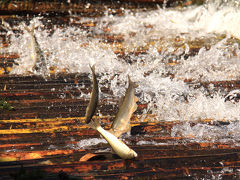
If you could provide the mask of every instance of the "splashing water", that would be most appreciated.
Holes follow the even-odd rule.
[[[96,145],[100,143],[106,143],[108,142],[104,139],[94,138],[90,139],[85,139],[78,142],[77,145],[78,148],[86,148],[90,146]]]
[[[240,54],[238,40],[240,36],[239,28],[240,24],[240,11],[236,3],[222,4],[214,2],[207,3],[200,6],[195,6],[179,9],[160,9],[149,11],[139,11],[135,13],[126,10],[124,16],[114,16],[107,13],[103,17],[93,18],[80,18],[77,23],[92,22],[96,22],[96,26],[92,28],[88,31],[72,26],[61,28],[54,27],[53,34],[44,28],[41,18],[35,18],[31,21],[29,26],[34,23],[39,27],[35,32],[37,38],[42,49],[47,56],[48,66],[56,66],[58,71],[65,69],[68,72],[90,72],[88,64],[96,64],[96,71],[99,75],[99,81],[102,82],[108,80],[116,98],[123,95],[126,87],[127,75],[140,85],[136,90],[139,95],[139,99],[140,103],[147,103],[149,108],[143,113],[151,113],[156,114],[156,119],[170,121],[174,120],[191,121],[208,118],[218,120],[239,120],[240,111],[240,107],[239,103],[233,103],[225,100],[224,96],[226,92],[217,91],[210,95],[204,88],[195,89],[191,87],[182,80],[186,79],[190,79],[197,82],[204,81],[238,80],[239,76],[240,62],[239,58]],[[23,34],[16,35],[12,33],[11,40],[11,44],[8,48],[8,52],[14,52],[20,54],[19,62],[20,66],[15,66],[12,73],[23,74],[27,72],[29,64],[31,61],[31,52],[29,46],[29,36],[21,24],[18,28],[23,30]],[[122,37],[122,45],[115,43],[111,45],[104,43],[99,36],[106,33],[106,29],[110,29],[107,35],[118,36]],[[130,57],[131,64],[125,61],[115,53],[119,48],[123,49],[126,55]],[[200,49],[197,54],[189,55],[194,42],[198,42]],[[142,50],[145,52],[135,56],[132,52]],[[203,132],[205,127],[200,127]],[[175,76],[168,76],[172,74]]]

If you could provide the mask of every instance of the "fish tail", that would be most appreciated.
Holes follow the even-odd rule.
[[[129,84],[132,84],[134,88],[137,88],[138,86],[139,85],[131,80],[129,74],[128,76]]]
[[[24,29],[30,33],[30,34],[34,34],[35,24],[30,28],[26,26],[24,26]]]
[[[24,28],[27,32],[32,33],[33,33],[34,29],[35,28],[31,28],[31,30],[29,27],[25,26]]]
[[[94,73],[95,75],[95,65],[92,65],[92,67],[89,63],[90,68],[93,74]]]
[[[97,119],[92,119],[89,123],[88,125],[93,129],[97,130],[100,126],[99,120]]]

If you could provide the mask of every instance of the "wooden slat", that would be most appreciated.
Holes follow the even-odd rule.
[[[36,1],[22,0],[20,1],[5,1],[7,2],[2,1],[0,4],[0,10],[2,15],[10,15],[18,13],[18,14],[29,13],[27,14],[50,13],[56,13],[64,15],[68,15],[70,9],[74,13],[78,13],[82,15],[82,16],[95,17],[103,14],[107,7],[110,7],[115,10],[113,11],[114,15],[120,15],[123,13],[120,7],[123,7],[128,9],[147,8],[156,8],[156,5],[161,5],[164,3],[168,6],[183,6],[195,4],[201,1],[172,0],[165,1],[163,0],[131,0],[111,1],[103,0],[99,2],[97,1],[91,1],[87,2],[81,1],[71,1],[71,3],[62,0],[54,1]],[[202,0],[201,3],[205,2],[205,0]],[[91,5],[87,5],[88,2]]]

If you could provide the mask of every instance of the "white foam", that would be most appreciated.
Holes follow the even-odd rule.
[[[105,139],[97,138],[92,138],[90,139],[86,139],[80,140],[77,144],[78,148],[82,148],[84,149],[91,146],[98,145],[100,143],[105,143],[106,145],[107,141]]]
[[[227,42],[231,36],[238,38],[240,37],[239,31],[240,27],[239,17],[240,9],[232,4],[223,6],[215,2],[181,9],[158,9],[153,11],[149,11],[133,13],[128,11],[121,17],[106,14],[106,15],[100,18],[80,18],[80,22],[94,21],[98,24],[93,28],[94,34],[103,34],[105,26],[110,28],[110,34],[120,34],[124,39],[123,45],[127,52],[143,46],[148,46],[150,47],[144,55],[137,56],[133,55],[130,56],[133,63],[129,64],[118,58],[114,52],[115,47],[104,44],[100,39],[89,36],[91,33],[75,27],[68,27],[60,29],[54,27],[54,33],[50,35],[41,22],[41,18],[36,18],[31,21],[29,25],[35,24],[41,28],[37,28],[35,32],[39,43],[42,49],[46,54],[48,66],[57,66],[60,72],[63,68],[68,72],[90,72],[89,64],[96,64],[96,71],[99,76],[99,82],[109,81],[111,89],[115,98],[118,98],[124,94],[127,84],[127,75],[130,75],[131,79],[139,84],[137,90],[140,103],[148,103],[148,108],[145,112],[151,112],[157,115],[157,120],[197,120],[207,118],[237,120],[239,119],[239,103],[225,102],[224,94],[220,92],[215,92],[214,96],[207,96],[205,89],[192,89],[182,79],[193,79],[197,81],[226,80],[235,80],[239,79],[240,62],[239,57],[240,53],[238,44],[228,44]],[[23,29],[23,34],[14,35],[11,31],[11,44],[8,48],[8,52],[15,52],[20,54],[19,62],[20,66],[14,66],[12,73],[23,74],[31,71],[30,67],[31,61],[31,52],[29,46],[29,35],[24,29],[22,24],[18,28]],[[210,49],[201,48],[197,55],[185,59],[179,55],[189,52],[188,40],[204,37],[204,39],[218,38],[215,33],[225,34],[226,38],[217,43],[213,42]],[[175,37],[179,37],[183,39],[184,46],[178,49],[173,45]],[[179,64],[172,66],[168,64],[168,58],[174,54]],[[175,74],[175,78],[171,80],[168,76],[169,72]]]
[[[203,124],[199,123],[195,125],[190,125],[190,123],[186,123],[177,125],[173,127],[171,132],[171,136],[178,137],[185,137],[191,138],[187,141],[191,141],[196,142],[196,141],[203,142],[220,142],[226,144],[234,144],[235,146],[239,146],[239,140],[240,132],[239,134],[240,125],[239,121],[232,122],[230,121],[228,125],[219,125]]]
[[[109,20],[105,17],[104,21],[109,21],[110,18],[112,21],[111,29],[114,33],[119,34],[129,35],[130,32],[134,32],[141,36],[140,41],[144,39],[147,35],[156,37],[163,36],[174,35],[182,33],[187,33],[193,36],[204,36],[208,33],[219,33],[230,34],[234,36],[239,38],[240,34],[238,30],[240,25],[240,19],[238,18],[240,14],[239,8],[230,3],[223,5],[219,5],[218,1],[214,2],[210,2],[201,6],[192,6],[180,10],[178,9],[160,9],[148,12],[141,12],[134,14],[130,12],[122,17],[109,17]],[[152,29],[146,28],[147,25],[151,25],[154,27]]]

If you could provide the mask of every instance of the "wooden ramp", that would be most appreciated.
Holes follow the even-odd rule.
[[[84,114],[89,99],[77,98],[82,92],[86,93],[90,91],[90,80],[88,75],[84,74],[76,76],[76,74],[61,74],[63,75],[53,76],[47,80],[37,76],[17,76],[1,75],[0,80],[0,96],[5,98],[14,108],[13,110],[2,109],[0,116],[0,177],[7,179],[29,179],[33,178],[40,179],[59,179],[63,178],[98,179],[188,179],[220,177],[224,179],[239,179],[240,157],[240,147],[231,142],[221,143],[199,142],[194,140],[195,136],[182,137],[171,136],[172,127],[185,124],[182,122],[150,122],[154,119],[154,115],[149,114],[145,118],[143,123],[138,120],[143,117],[142,111],[146,106],[140,103],[138,109],[131,121],[132,128],[131,132],[131,136],[126,135],[123,140],[140,155],[136,159],[130,160],[123,160],[111,154],[108,144],[104,143],[98,133],[84,124]],[[94,118],[100,118],[103,126],[108,129],[112,119],[113,119],[118,107],[102,99],[100,102],[99,110],[103,113],[101,117],[97,116]],[[210,120],[205,120],[200,122],[190,122],[191,126],[201,123],[213,126],[226,126],[230,122],[214,122]],[[216,87],[230,87],[237,86],[238,82],[215,82]],[[84,84],[85,88],[75,88],[78,86]],[[107,93],[112,94],[108,89],[102,89]],[[92,142],[89,147],[85,144]],[[95,144],[93,140],[101,142]],[[206,83],[202,83],[207,87]]]

